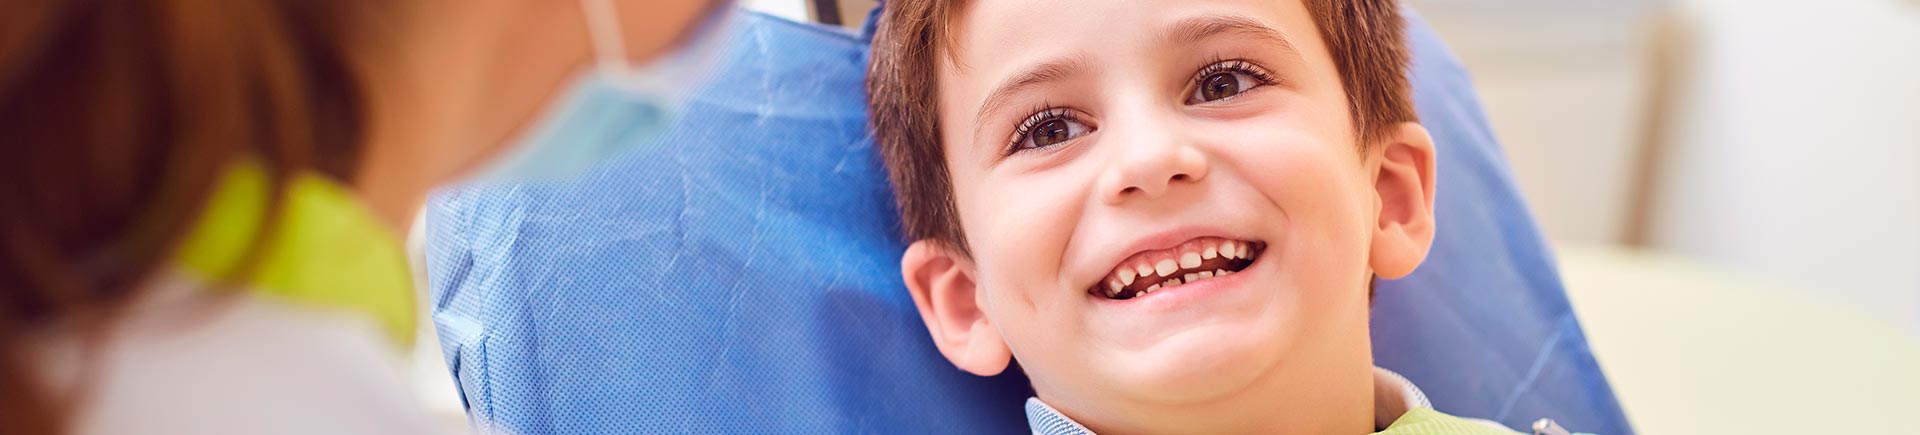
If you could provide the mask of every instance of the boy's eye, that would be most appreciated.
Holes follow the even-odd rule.
[[[1187,104],[1197,104],[1228,99],[1255,88],[1273,83],[1272,76],[1253,64],[1242,60],[1214,62],[1195,75],[1194,90],[1188,98]]]
[[[1063,142],[1070,138],[1072,129],[1067,120],[1057,118],[1045,121],[1035,128],[1030,134],[1030,139],[1035,147],[1043,147]]]
[[[1008,149],[1008,154],[1034,149],[1043,149],[1061,144],[1089,133],[1091,129],[1079,120],[1071,111],[1061,108],[1049,108],[1028,116],[1017,128]]]
[[[1233,72],[1219,72],[1204,79],[1195,96],[1201,101],[1215,101],[1238,94],[1241,90],[1242,74]]]

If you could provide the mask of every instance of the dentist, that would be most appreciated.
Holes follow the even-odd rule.
[[[413,434],[433,431],[398,378],[398,360],[418,320],[399,236],[431,187],[457,182],[507,183],[565,176],[641,145],[669,123],[684,94],[704,75],[731,5],[719,0],[580,1],[524,0],[10,0],[0,10],[0,434],[136,433],[251,434]]]

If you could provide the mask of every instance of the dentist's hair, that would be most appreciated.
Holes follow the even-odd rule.
[[[888,170],[908,241],[933,240],[970,254],[961,227],[940,137],[937,73],[942,53],[951,54],[955,40],[949,25],[966,6],[966,0],[888,0],[877,22],[866,85],[871,123],[884,164]],[[1417,122],[1407,72],[1411,56],[1404,39],[1404,23],[1396,0],[1304,0],[1340,74],[1360,150],[1365,151],[1398,122]]]
[[[0,4],[0,154],[0,283],[0,434],[48,434],[69,432],[88,381],[55,383],[46,372],[48,337],[79,337],[80,355],[88,355],[120,312],[168,269],[176,246],[199,217],[212,188],[230,163],[250,158],[266,168],[275,195],[291,174],[310,170],[346,180],[360,158],[362,90],[345,57],[347,35],[361,1],[221,0],[10,0]],[[85,358],[75,372],[87,373]]]

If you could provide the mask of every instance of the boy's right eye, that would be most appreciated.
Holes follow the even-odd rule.
[[[1079,120],[1071,110],[1056,107],[1039,111],[1025,118],[1016,129],[1007,149],[1009,155],[1024,151],[1051,148],[1090,133],[1092,128]]]

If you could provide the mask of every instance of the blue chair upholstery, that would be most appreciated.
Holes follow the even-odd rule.
[[[1421,18],[1409,11],[1409,42],[1414,52],[1413,77],[1417,110],[1437,147],[1436,240],[1426,261],[1412,275],[1395,281],[1378,280],[1372,331],[1376,364],[1401,373],[1425,391],[1438,411],[1493,420],[1514,428],[1526,428],[1538,418],[1553,418],[1564,427],[1581,432],[1604,434],[1633,433],[1591,351],[1568,301],[1551,254],[1527,210],[1465,70]]]
[[[1018,371],[987,379],[966,375],[938,356],[900,280],[898,218],[866,124],[863,89],[866,43],[861,36],[744,12],[723,66],[659,146],[572,182],[448,189],[435,195],[428,206],[426,246],[433,315],[450,369],[476,427],[525,434],[727,433],[1024,433],[1021,401],[1032,392]],[[1382,283],[1375,313],[1379,364],[1398,370],[1422,386],[1443,411],[1487,417],[1518,427],[1536,417],[1553,417],[1585,432],[1628,433],[1629,429],[1584,344],[1545,249],[1517,196],[1462,71],[1426,29],[1417,25],[1419,107],[1440,142],[1440,239],[1432,261],[1409,279]]]

